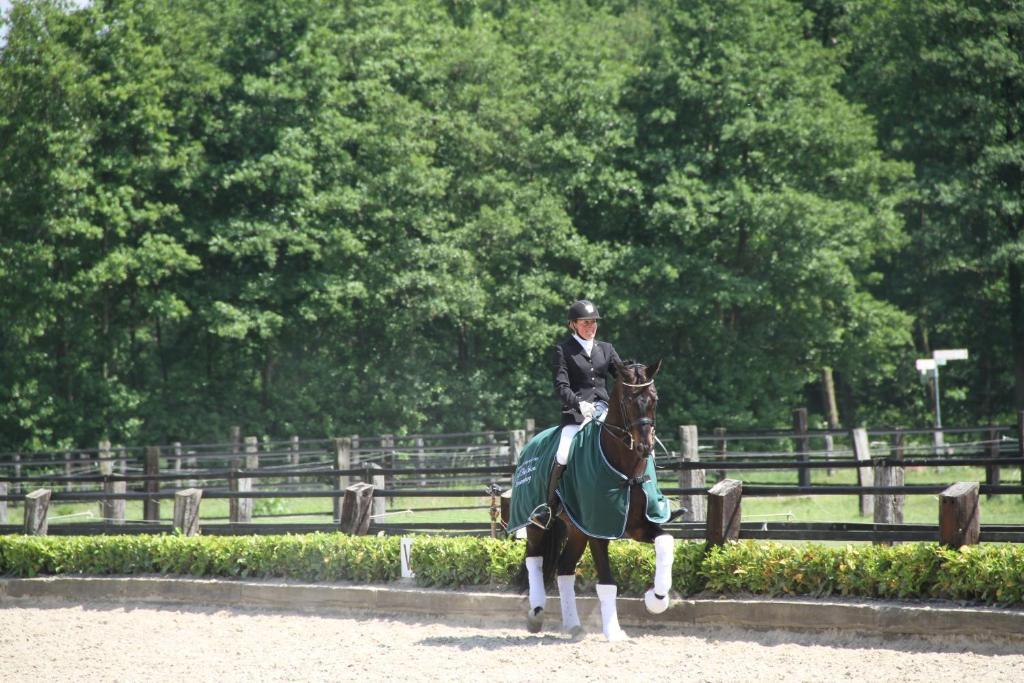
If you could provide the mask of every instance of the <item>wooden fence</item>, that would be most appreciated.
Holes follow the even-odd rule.
[[[161,533],[173,529],[210,534],[296,533],[345,529],[350,533],[454,533],[487,534],[500,532],[500,494],[508,489],[518,454],[533,430],[530,421],[523,430],[436,435],[349,437],[325,440],[243,438],[237,429],[228,443],[129,448],[102,443],[96,449],[24,454],[0,454],[0,533],[92,534],[97,533]],[[702,436],[694,426],[683,426],[659,450],[657,461],[662,491],[688,509],[679,521],[666,527],[678,538],[750,538],[888,542],[918,540],[959,541],[942,529],[955,529],[967,541],[1024,542],[1024,525],[978,525],[976,533],[951,520],[979,518],[970,497],[1023,494],[1022,483],[1002,483],[1002,471],[1012,468],[1015,479],[1024,468],[1023,412],[1017,425],[944,430],[943,446],[934,447],[933,430],[807,430],[805,420],[795,413],[793,431],[729,432],[719,427]],[[742,522],[740,497],[857,495],[859,513],[872,522]],[[398,498],[469,499],[474,504],[453,506],[446,510],[487,510],[490,521],[401,522],[388,502]],[[962,482],[955,476],[943,484],[905,485],[904,473],[908,468],[929,467],[959,468],[967,466],[985,467],[986,482]],[[903,524],[902,506],[906,496],[929,495],[959,501],[936,510],[936,525]],[[302,515],[278,513],[259,506],[262,499],[321,499],[324,509]],[[92,521],[71,521],[47,514],[51,504],[98,503],[98,514],[80,512]],[[810,484],[815,469],[835,470],[855,469],[857,484]],[[198,517],[202,501],[228,499],[227,518]],[[781,470],[794,472],[793,484],[757,482],[756,475]],[[143,501],[142,520],[126,519],[126,501]],[[22,525],[7,524],[8,506],[25,505]],[[175,500],[174,515],[160,503]]]

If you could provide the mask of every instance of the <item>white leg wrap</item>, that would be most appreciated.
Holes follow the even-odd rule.
[[[617,586],[613,584],[597,584],[596,589],[600,603],[603,631],[607,640],[612,641],[627,640],[628,636],[624,633],[618,623],[616,602],[617,592]]]
[[[546,596],[543,577],[543,557],[538,556],[536,557],[525,557],[525,564],[528,572],[529,588],[529,599],[531,611],[538,607],[545,608]]]
[[[655,572],[653,584],[654,591],[657,595],[666,596],[671,589],[672,577],[672,568],[674,556],[674,538],[668,534],[664,534],[654,539],[655,556]]]
[[[671,574],[674,551],[674,540],[670,534],[664,534],[654,539],[655,555],[655,574],[652,588],[645,593],[644,598],[645,605],[648,611],[653,614],[661,614],[668,609],[670,602],[668,594],[671,588]]]
[[[577,610],[575,590],[575,574],[571,575],[558,575],[557,579],[561,606],[563,627],[566,631],[570,631],[581,626]]]

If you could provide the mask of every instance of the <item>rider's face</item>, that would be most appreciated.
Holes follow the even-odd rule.
[[[597,320],[577,320],[573,322],[573,329],[579,337],[585,340],[591,340],[596,336],[597,324]]]

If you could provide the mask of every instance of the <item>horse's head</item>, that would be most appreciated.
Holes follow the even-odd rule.
[[[662,360],[650,366],[631,361],[617,364],[616,369],[617,382],[610,396],[609,423],[622,429],[621,440],[638,459],[637,467],[646,467],[646,457],[654,450],[655,442],[656,410],[658,397],[653,380],[661,367]],[[638,477],[643,472],[635,472]]]

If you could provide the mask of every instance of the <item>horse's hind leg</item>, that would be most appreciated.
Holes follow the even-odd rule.
[[[527,615],[527,627],[529,632],[538,633],[542,630],[546,600],[546,593],[543,574],[543,561],[542,542],[544,538],[545,531],[530,525],[527,529],[527,547],[524,561],[527,572],[529,595],[529,609]]]
[[[566,544],[559,559],[557,580],[562,614],[563,629],[574,637],[578,637],[584,633],[578,614],[575,591],[575,573],[577,565],[586,547],[587,537],[574,526],[570,525]]]
[[[629,638],[620,627],[617,616],[617,587],[612,578],[608,553],[608,540],[591,538],[590,543],[591,550],[598,576],[598,583],[596,588],[599,599],[602,618],[602,627],[606,640],[613,641],[627,640]]]

